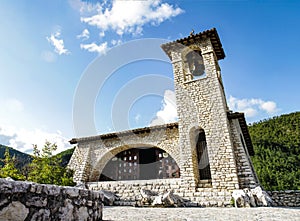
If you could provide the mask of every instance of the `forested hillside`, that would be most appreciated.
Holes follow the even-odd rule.
[[[10,147],[5,146],[0,144],[0,167],[3,166],[3,161],[2,161],[5,157],[5,152],[7,148],[8,148],[10,156],[15,157],[15,162],[16,166],[18,169],[22,169],[25,165],[31,162],[33,158],[31,155],[21,152]]]
[[[300,112],[296,112],[255,123],[249,127],[249,130],[254,148],[255,154],[252,160],[262,186],[267,190],[300,190]]]

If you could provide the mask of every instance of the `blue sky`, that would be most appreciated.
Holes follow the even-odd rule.
[[[100,60],[111,54],[117,59],[130,56],[130,52],[118,55],[117,49],[134,40],[153,38],[163,41],[170,41],[187,36],[193,28],[196,33],[213,27],[217,28],[226,56],[220,63],[228,104],[235,111],[245,111],[248,123],[278,115],[300,110],[299,86],[300,78],[299,52],[300,16],[299,12],[300,1],[194,1],[190,0],[174,1],[156,0],[134,1],[84,1],[76,0],[62,1],[58,0],[44,1],[34,0],[30,1],[2,0],[0,4],[0,24],[1,29],[0,42],[0,106],[0,143],[14,147],[22,151],[31,152],[33,144],[42,145],[46,139],[59,145],[59,151],[69,147],[67,140],[77,136],[73,114],[77,89],[92,63]],[[114,130],[147,126],[159,118],[163,122],[175,122],[176,118],[172,80],[172,69],[170,63],[163,60],[144,59],[119,66],[110,74],[95,96],[92,114],[97,133],[106,133]],[[134,97],[130,104],[122,102],[114,106],[115,101],[124,94],[142,90],[151,86],[161,89]],[[146,52],[147,45],[137,47]],[[100,67],[97,71],[100,76],[104,67]],[[124,120],[125,125],[117,126],[118,122]],[[114,60],[104,65],[115,65]],[[155,82],[166,82],[163,87]],[[145,76],[150,76],[149,80],[145,82]]]

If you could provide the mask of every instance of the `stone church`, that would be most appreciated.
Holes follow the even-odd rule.
[[[254,152],[244,115],[243,113],[234,113],[228,109],[218,61],[226,57],[216,29],[212,29],[196,34],[192,33],[187,37],[161,45],[162,50],[167,54],[173,65],[174,81],[178,118],[178,122],[162,125],[79,138],[73,138],[70,142],[77,145],[68,166],[75,171],[73,179],[77,182],[85,182],[92,189],[96,190],[103,189],[115,192],[125,201],[135,201],[142,187],[159,192],[172,189],[178,195],[190,200],[198,205],[209,206],[224,206],[229,205],[232,191],[236,189],[252,188],[260,184],[259,183],[250,158]]]

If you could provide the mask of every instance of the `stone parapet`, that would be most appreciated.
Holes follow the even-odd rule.
[[[82,220],[91,221],[102,220],[103,196],[100,192],[95,192],[88,190],[71,187],[63,187],[54,185],[36,184],[38,183],[15,181],[9,181],[4,179],[0,179],[0,220],[12,220],[16,221],[31,220],[49,221],[50,220]]]

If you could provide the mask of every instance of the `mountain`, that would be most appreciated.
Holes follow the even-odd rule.
[[[5,146],[0,144],[0,166],[3,166],[3,162],[1,160],[5,158],[4,155],[7,147],[9,150],[9,155],[13,157],[14,155],[16,162],[15,160],[16,166],[19,169],[23,168],[26,164],[30,163],[32,160],[33,159],[31,155],[24,153],[10,147]]]
[[[295,112],[255,123],[249,126],[249,130],[254,148],[255,154],[252,158],[253,163],[259,179],[263,187],[267,190],[300,190],[300,112]]]
[[[3,166],[3,162],[1,160],[5,158],[4,155],[6,148],[10,148],[9,149],[10,156],[15,156],[16,162],[15,161],[17,169],[21,169],[25,167],[24,166],[32,161],[33,157],[30,155],[19,151],[10,147],[5,146],[0,144],[0,166]],[[72,149],[69,149],[57,154],[61,160],[61,166],[66,167],[71,157],[74,150],[74,148],[70,148]]]

